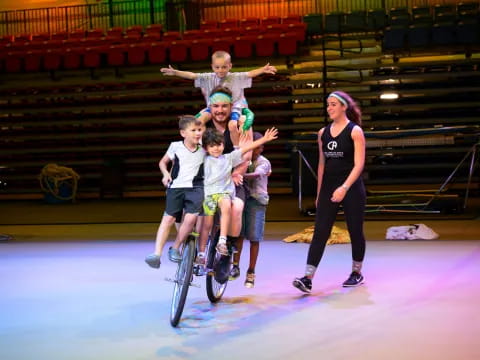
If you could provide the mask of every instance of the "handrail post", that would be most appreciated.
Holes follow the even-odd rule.
[[[108,0],[109,16],[109,26],[112,27],[114,26],[113,11],[113,0]]]

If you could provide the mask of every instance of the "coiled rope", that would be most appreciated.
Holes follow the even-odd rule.
[[[78,181],[80,177],[73,169],[55,164],[47,164],[42,170],[38,178],[39,178],[40,185],[43,192],[53,195],[57,199],[66,201],[75,199],[77,190]],[[68,196],[63,196],[60,194],[61,188],[63,193],[64,186],[67,186],[72,190]]]

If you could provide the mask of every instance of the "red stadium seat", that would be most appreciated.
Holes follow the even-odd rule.
[[[40,33],[32,35],[32,42],[35,41],[46,41],[50,40],[50,34],[46,33]]]
[[[86,36],[85,30],[81,29],[77,29],[69,33],[68,38],[71,39],[81,39],[86,37],[85,34]]]
[[[218,22],[215,20],[205,20],[201,22],[200,26],[200,30],[210,29],[214,29],[218,28]]]
[[[219,28],[223,29],[237,27],[239,26],[239,20],[234,18],[226,18],[228,19],[224,19],[219,22]]]
[[[182,37],[184,41],[185,40],[192,40],[199,39],[203,37],[203,31],[201,30],[188,30],[184,32]]]
[[[246,17],[248,18],[241,19],[239,22],[239,26],[243,28],[254,26],[258,26],[260,23],[260,19],[256,17]]]
[[[156,33],[154,34],[159,33],[161,34],[163,30],[163,25],[161,24],[149,24],[145,29],[145,34]]]
[[[291,23],[293,24],[288,24],[288,32],[293,32],[297,34],[297,41],[301,42],[302,44],[305,40],[306,36],[306,23]]]
[[[108,38],[115,39],[121,39],[123,36],[123,28],[121,27],[113,27],[108,30],[107,31],[106,35]]]
[[[61,65],[62,52],[61,49],[58,49],[53,48],[46,50],[46,51],[43,55],[43,66],[45,70],[50,71],[54,71],[59,69]]]
[[[68,70],[79,69],[81,66],[81,61],[82,57],[85,52],[85,48],[76,47],[74,48],[66,48],[62,53],[63,64],[63,68]]]
[[[133,25],[126,28],[125,35],[137,34],[141,36],[143,33],[143,26],[141,25]]]
[[[233,45],[233,40],[230,38],[217,38],[213,40],[212,47],[212,53],[213,53],[217,51],[225,51],[229,53],[231,52],[231,48]]]
[[[21,71],[22,65],[22,59],[21,52],[7,52],[5,58],[5,71],[8,73],[17,73]]]
[[[181,37],[181,36],[180,32],[176,31],[170,31],[164,33],[162,39],[164,41],[174,41],[183,39]]]
[[[279,36],[281,34],[285,33],[289,31],[289,25],[287,24],[272,24],[267,26],[266,34]]]
[[[188,56],[188,49],[189,49],[191,45],[191,41],[189,40],[178,40],[176,41],[170,42],[168,46],[169,54],[169,58],[170,62],[184,62],[187,60]]]
[[[24,59],[24,70],[27,72],[37,72],[40,70],[42,55],[42,51],[40,50],[33,50],[29,51],[26,51],[28,52],[22,54]]]
[[[31,42],[27,42],[23,44],[23,48],[27,51],[32,50],[39,50],[44,49],[46,45],[46,41],[38,40],[32,40]]]
[[[12,35],[2,35],[4,36],[0,36],[0,44],[6,44],[14,42],[14,36]]]
[[[253,35],[257,36],[266,33],[267,29],[267,27],[265,26],[259,25],[257,26],[250,26],[245,28],[244,31],[244,35]]]
[[[84,67],[89,68],[96,68],[100,67],[101,61],[101,53],[100,48],[96,47],[92,47],[90,48],[85,48],[85,53],[83,59],[83,63]]]
[[[209,59],[210,55],[211,47],[213,43],[213,40],[209,39],[195,39],[197,40],[193,40],[190,48],[191,60],[194,61],[204,61]]]
[[[166,44],[161,42],[157,42],[159,43],[151,43],[147,48],[147,54],[148,60],[150,64],[161,64],[166,62],[167,57]]]
[[[261,25],[267,26],[270,25],[274,24],[278,24],[281,22],[281,18],[278,16],[268,16],[261,19]]]
[[[60,32],[57,32],[52,34],[51,36],[51,40],[67,40],[68,38],[68,33],[64,31]]]
[[[146,35],[145,33],[141,39],[141,41],[144,43],[148,43],[157,42],[162,40],[162,34],[160,33],[147,33]]]
[[[146,59],[146,55],[147,45],[143,44],[144,43],[141,43],[137,44],[131,44],[128,46],[127,53],[127,61],[128,65],[132,65],[136,66],[145,64]]]
[[[136,43],[142,40],[142,34],[135,32],[131,32],[125,35],[124,36],[122,40],[123,43]]]
[[[302,18],[300,15],[294,14],[290,14],[282,18],[282,22],[283,24],[300,23],[302,22]]]
[[[116,44],[118,45],[113,45],[108,48],[106,53],[107,55],[107,64],[110,66],[117,67],[126,65],[125,64],[125,59],[127,51],[128,45],[126,44]]]
[[[256,40],[255,44],[256,50],[256,55],[259,56],[263,57],[268,56],[273,56],[275,53],[275,44],[278,38],[278,35],[272,35],[266,34],[264,35],[259,35]]]
[[[253,46],[256,41],[257,37],[253,35],[248,35],[246,36],[242,36],[235,38],[234,42],[233,43],[233,52],[236,58],[249,58],[253,56]]]
[[[94,39],[100,38],[104,36],[104,33],[102,29],[92,29],[87,31],[87,38],[96,38]]]
[[[15,42],[19,43],[22,42],[22,43],[26,42],[30,42],[32,39],[32,34],[28,34],[27,33],[23,34],[17,35],[15,37]]]
[[[227,37],[225,38],[231,37],[229,38],[233,39],[239,36],[243,35],[243,31],[244,31],[241,27],[237,27],[235,28],[227,28],[223,30],[223,33],[221,37]]]
[[[205,29],[207,30],[203,30],[203,33],[202,38],[205,38],[213,40],[213,39],[221,37],[224,33],[225,32],[221,29]]]
[[[282,56],[285,56],[296,55],[297,51],[297,34],[295,33],[284,33],[286,34],[281,34],[278,40],[278,54]]]

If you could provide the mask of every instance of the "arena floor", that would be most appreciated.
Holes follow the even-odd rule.
[[[350,244],[329,245],[314,281],[312,294],[304,295],[291,286],[292,279],[303,273],[308,243],[285,243],[282,239],[311,225],[313,219],[302,217],[267,222],[265,240],[261,246],[255,289],[248,289],[243,286],[249,244],[244,247],[241,278],[229,284],[222,301],[214,306],[207,300],[204,277],[197,277],[194,282],[200,287],[191,287],[179,327],[173,329],[168,321],[172,286],[165,278],[172,276],[175,268],[164,256],[160,270],[150,269],[142,260],[152,249],[157,222],[104,221],[108,216],[122,213],[119,206],[108,211],[106,205],[90,203],[92,207],[100,207],[104,222],[94,221],[93,210],[88,211],[86,204],[54,207],[31,203],[25,217],[21,220],[21,205],[3,207],[0,233],[12,238],[0,242],[0,358],[9,360],[26,359],[93,359],[254,359],[382,359],[480,359],[477,335],[480,330],[480,315],[477,304],[480,297],[480,230],[478,217],[442,219],[390,219],[366,221],[367,253],[364,268],[365,284],[357,288],[345,289],[340,286],[350,272]],[[439,240],[392,241],[383,239],[388,226],[422,222],[440,234]],[[290,210],[276,211],[271,216],[278,220],[277,212],[286,215]],[[68,219],[77,211],[76,224]],[[136,220],[140,216],[137,208],[131,216]],[[50,213],[57,212],[55,224]],[[293,203],[291,213],[298,212]]]

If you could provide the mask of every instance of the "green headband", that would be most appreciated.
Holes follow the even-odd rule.
[[[344,106],[348,106],[348,104],[347,100],[346,100],[341,96],[335,92],[333,92],[327,97],[334,97],[340,101]]]
[[[209,98],[210,104],[214,104],[220,102],[226,102],[231,103],[232,101],[232,97],[227,94],[220,92],[214,92]]]

